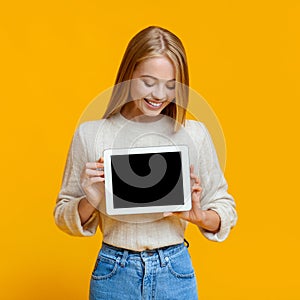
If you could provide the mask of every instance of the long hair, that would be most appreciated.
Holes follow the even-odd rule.
[[[166,106],[162,112],[162,113],[176,120],[175,131],[179,128],[181,124],[185,125],[186,110],[188,102],[189,82],[188,68],[185,50],[182,43],[178,37],[166,29],[156,26],[150,26],[137,33],[130,41],[126,49],[118,71],[111,97],[105,112],[102,118],[108,118],[120,111],[124,104],[126,104],[130,99],[130,83],[134,70],[140,62],[148,58],[160,56],[165,56],[171,60],[175,68],[175,78],[176,82],[175,91],[175,100]]]

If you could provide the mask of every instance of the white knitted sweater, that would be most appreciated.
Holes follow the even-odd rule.
[[[201,197],[201,208],[215,210],[221,218],[221,226],[219,232],[215,234],[199,228],[203,235],[207,238],[214,241],[222,241],[226,239],[231,229],[236,223],[237,217],[234,199],[227,191],[227,184],[219,165],[218,159],[210,136],[203,123],[187,119],[185,126],[175,133],[172,119],[166,116],[161,115],[152,122],[127,120],[120,112],[107,119],[85,122],[79,126],[74,135],[68,155],[60,191],[57,198],[54,212],[55,222],[60,229],[69,234],[79,236],[89,236],[94,235],[98,225],[103,235],[103,241],[109,244],[128,249],[139,251],[177,244],[183,242],[187,222],[174,216],[161,217],[156,214],[144,214],[128,216],[120,219],[113,218],[105,214],[105,198],[102,202],[100,211],[96,211],[82,227],[78,211],[79,201],[85,196],[80,184],[80,175],[82,170],[87,162],[98,160],[103,154],[103,149],[110,148],[141,147],[167,145],[188,145],[189,149],[190,164],[194,165],[196,174],[200,177],[201,185],[203,189]]]

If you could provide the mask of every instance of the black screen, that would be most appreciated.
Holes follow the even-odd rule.
[[[114,208],[146,207],[153,206],[178,205],[184,205],[184,200],[183,185],[181,163],[181,152],[165,152],[161,153],[151,153],[120,155],[111,155],[112,178],[113,192],[113,202]]]

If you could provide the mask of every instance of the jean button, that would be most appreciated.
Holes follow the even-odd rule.
[[[165,257],[165,261],[168,262],[169,261],[169,257]]]

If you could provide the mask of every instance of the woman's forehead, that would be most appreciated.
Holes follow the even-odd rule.
[[[150,77],[159,79],[170,80],[174,80],[175,78],[175,69],[173,64],[171,60],[164,56],[157,56],[159,57],[154,57],[148,58],[140,62],[137,66],[133,74],[133,77],[149,76]]]

